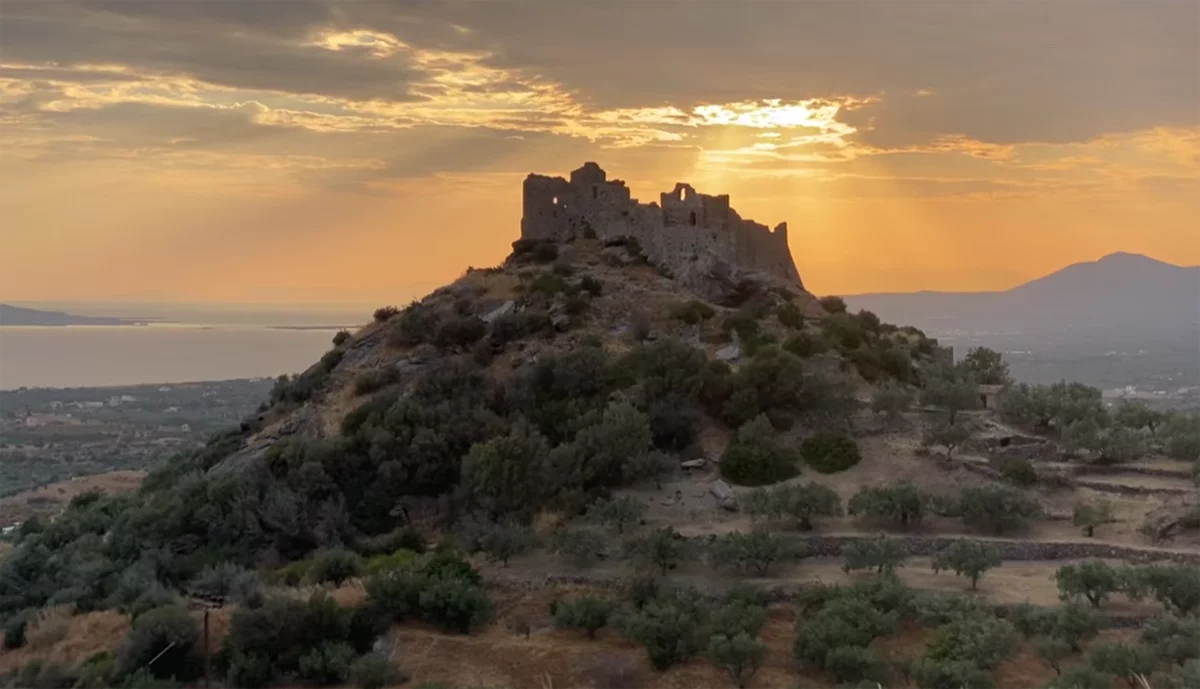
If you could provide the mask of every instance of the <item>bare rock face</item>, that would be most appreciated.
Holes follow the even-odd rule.
[[[735,512],[739,510],[736,496],[729,484],[722,480],[718,480],[709,485],[709,491],[714,497],[721,508],[726,510]]]
[[[1148,536],[1155,542],[1167,541],[1183,530],[1200,528],[1200,496],[1189,494],[1168,499],[1164,505],[1154,510],[1148,514],[1141,528],[1142,532]]]
[[[490,324],[501,317],[515,312],[515,302],[511,300],[507,300],[499,306],[481,317],[483,321]]]
[[[680,463],[681,468],[688,470],[696,470],[705,468],[706,460],[703,458],[696,458],[698,459],[687,460]]]

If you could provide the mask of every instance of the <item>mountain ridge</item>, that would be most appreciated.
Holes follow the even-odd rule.
[[[1173,330],[1199,322],[1200,266],[1179,266],[1138,254],[1115,252],[1094,261],[1079,262],[1005,290],[974,292],[946,292],[930,290],[915,292],[864,293],[844,297],[852,308],[874,311],[886,320],[936,329],[1032,332],[1054,332],[1075,328]]]

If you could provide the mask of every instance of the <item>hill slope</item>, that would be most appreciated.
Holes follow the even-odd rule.
[[[1054,333],[1072,329],[1173,331],[1200,323],[1200,267],[1177,266],[1139,255],[1124,253],[1114,253],[1092,262],[1079,263],[1005,291],[970,293],[936,292],[864,294],[845,297],[851,308],[871,310],[887,320],[935,330],[1030,333]]]

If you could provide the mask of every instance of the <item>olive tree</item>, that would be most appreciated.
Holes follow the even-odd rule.
[[[970,579],[972,591],[976,589],[978,581],[986,571],[1000,565],[1002,561],[998,549],[994,546],[982,541],[965,539],[961,539],[937,553],[932,560],[932,567],[935,573],[943,571],[952,571],[959,576],[964,576]]]
[[[1065,565],[1057,570],[1055,577],[1059,589],[1060,599],[1070,601],[1079,598],[1085,598],[1096,608],[1113,593],[1119,590],[1121,585],[1121,575],[1119,571],[1106,563],[1098,560],[1092,560],[1076,564]]]

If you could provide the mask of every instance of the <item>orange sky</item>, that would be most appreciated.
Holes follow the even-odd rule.
[[[792,251],[807,286],[816,293],[1000,289],[1119,249],[1182,264],[1200,264],[1200,3],[1177,2],[963,3],[722,3],[524,3],[140,2],[4,3],[0,20],[0,300],[55,301],[403,302],[476,266],[502,261],[519,228],[521,180],[527,172],[561,174],[595,159],[645,202],[682,180],[707,193],[729,193],[738,212],[768,225],[788,220]]]

